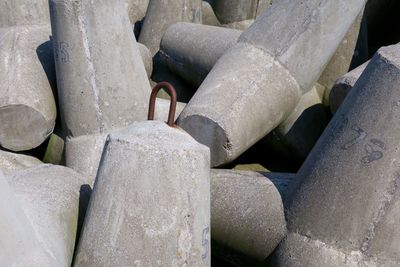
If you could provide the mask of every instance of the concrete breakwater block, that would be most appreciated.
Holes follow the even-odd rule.
[[[365,0],[341,1],[334,0],[298,2],[283,0],[273,5],[247,30],[241,36],[237,44],[226,52],[219,60],[181,114],[178,120],[178,125],[190,133],[196,140],[210,147],[212,166],[223,165],[233,160],[277,126],[292,112],[302,95],[310,90],[318,78],[323,68],[328,62],[365,4]]]
[[[50,23],[49,13],[49,9],[48,0],[0,0],[0,28],[21,25],[41,25]]]
[[[9,152],[4,151],[0,150],[0,170],[3,174],[8,175],[16,171],[18,171],[33,167],[39,165],[44,164],[40,160],[34,157],[26,155]]]
[[[56,112],[56,107],[51,85],[55,83],[55,76],[48,76],[49,72],[44,71],[48,68],[54,69],[54,64],[51,44],[49,40],[50,28],[47,24],[43,26],[18,26],[6,28],[0,28],[0,78],[1,82],[0,87],[0,145],[5,148],[14,151],[20,151],[32,149],[40,145],[52,132],[55,126]]]
[[[210,172],[209,149],[195,141],[190,135],[178,128],[173,128],[161,121],[136,122],[124,129],[109,135],[104,150],[85,221],[74,266],[128,266],[134,264],[141,266],[210,266]]]
[[[400,127],[398,123],[400,116],[399,100],[400,94],[398,87],[400,83],[400,44],[379,49],[337,112],[297,175],[297,178],[288,191],[294,192],[288,196],[286,215],[289,233],[275,254],[273,266],[398,266],[400,262],[400,233],[397,228],[400,217],[399,171],[400,167],[398,160]]]
[[[38,241],[43,247],[53,258],[57,262],[55,266],[71,266],[72,259],[74,251],[78,220],[80,199],[81,186],[85,184],[82,177],[71,169],[59,166],[43,164],[28,169],[13,173],[6,177],[9,184],[15,193],[17,198],[33,229]]]
[[[148,47],[154,57],[159,49],[161,39],[168,27],[177,22],[183,21],[197,23],[201,23],[201,16],[202,0],[165,0],[161,1],[157,0],[150,0],[143,26],[139,37],[139,41]]]
[[[225,246],[243,254],[261,261],[268,257],[286,234],[286,225],[281,197],[277,189],[271,181],[263,175],[255,172],[246,171],[220,170],[211,170],[211,233],[212,239]]]
[[[13,190],[9,185],[4,175],[0,171],[0,252],[0,266],[45,266],[43,267],[57,266],[58,263],[56,258],[45,250],[39,242],[32,226],[25,214]]]
[[[111,0],[90,1],[86,0],[74,1],[65,1],[51,0],[50,5],[51,17],[57,77],[58,95],[62,118],[66,127],[67,135],[75,137],[83,135],[106,133],[112,130],[127,126],[134,121],[145,119],[148,107],[147,100],[150,94],[150,86],[139,50],[131,28],[126,9],[123,2],[118,0]]]

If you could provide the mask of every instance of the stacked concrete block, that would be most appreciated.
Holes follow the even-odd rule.
[[[52,133],[55,124],[56,114],[56,108],[50,80],[54,80],[55,76],[48,76],[45,70],[54,66],[52,54],[51,45],[48,41],[50,32],[49,26],[14,26],[16,27],[0,28],[0,78],[2,82],[0,86],[0,145],[5,148],[15,151],[29,150],[38,146]]]
[[[39,165],[43,164],[40,160],[34,157],[26,155],[13,153],[0,150],[0,169],[3,174],[8,175],[14,172],[30,168]]]
[[[215,13],[218,19],[222,24],[226,24],[250,19],[254,19],[256,16],[258,4],[258,0],[221,0],[217,1],[213,1],[212,5]]]
[[[42,246],[38,241],[33,229],[12,189],[7,182],[5,177],[0,171],[0,216],[1,220],[0,235],[0,265],[3,266],[55,266],[57,263],[56,259],[50,254],[44,250]]]
[[[344,75],[336,81],[329,93],[329,104],[332,114],[336,113],[336,112],[347,95],[354,86],[357,81],[369,63],[368,61]]]
[[[168,28],[161,41],[160,50],[161,57],[167,66],[174,72],[191,84],[196,87],[200,85],[221,56],[236,43],[242,32],[238,30],[227,29],[219,27],[180,22],[175,24]],[[209,48],[212,43],[212,49]]]
[[[52,256],[54,265],[46,265],[49,266],[71,266],[74,249],[77,230],[81,187],[84,183],[82,177],[70,169],[64,167],[51,165],[38,165],[38,166],[10,174],[6,178],[10,186],[13,190],[28,220],[32,226],[36,238],[45,251]]]
[[[202,24],[206,25],[215,26],[221,26],[221,25],[216,16],[211,5],[206,1],[203,0],[202,3]]]
[[[129,18],[132,24],[142,21],[145,16],[149,2],[149,0],[125,0],[126,7],[128,11]]]
[[[50,23],[49,14],[49,9],[48,0],[0,0],[0,28],[5,27],[20,25],[37,25],[48,24]]]
[[[149,78],[151,77],[153,70],[153,60],[152,55],[149,49],[144,45],[140,43],[137,43],[142,60],[145,67],[146,73]]]
[[[180,129],[171,127],[163,122],[149,121],[150,122],[134,123],[125,129],[109,135],[105,147],[94,187],[76,257],[75,266],[128,266],[133,264],[140,266],[210,266],[210,171],[209,152],[208,148],[195,142],[192,137]]]
[[[321,73],[321,69],[329,60],[359,13],[365,4],[365,0],[341,1],[318,1],[296,2],[284,0],[273,5],[247,30],[240,37],[238,43],[223,55],[218,61],[178,119],[178,124],[200,142],[210,147],[213,167],[230,162],[280,124],[293,110],[297,104],[301,95],[309,91]]]
[[[398,122],[400,117],[398,84],[400,83],[400,45],[381,48],[368,65],[356,84],[339,109],[318,143],[297,175],[297,180],[289,190],[294,193],[288,198],[286,215],[289,233],[275,254],[274,266],[398,266],[400,262],[400,250],[398,224],[400,218],[399,177],[399,141],[400,128]]]
[[[84,159],[96,152],[97,146],[91,147],[91,140],[97,140],[97,136],[126,126],[135,121],[145,120],[147,113],[150,87],[141,55],[130,25],[127,12],[122,2],[117,0],[109,1],[85,1],[71,2],[50,0],[53,37],[54,41],[58,91],[61,113],[66,132],[69,139],[66,145],[66,165],[72,167],[76,165],[69,165],[71,157],[84,163]],[[71,156],[70,152],[75,150],[67,147],[73,143],[73,138],[83,137],[77,143],[87,139],[87,143],[81,146],[87,150],[79,150],[76,155]],[[85,169],[91,174],[93,166],[89,164]]]
[[[161,39],[168,27],[177,22],[183,21],[197,23],[201,23],[201,16],[202,0],[168,0],[164,1],[154,0],[150,0],[143,26],[140,34],[139,41],[148,47],[153,55],[155,55],[159,49]]]
[[[226,170],[212,170],[211,175],[211,231],[212,239],[225,246],[248,256],[262,261],[273,251],[286,234],[286,225],[281,197],[274,184],[263,175],[253,172]]]

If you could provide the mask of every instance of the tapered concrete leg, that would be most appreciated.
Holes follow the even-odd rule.
[[[15,151],[29,150],[38,146],[51,134],[54,128],[56,116],[56,108],[51,86],[53,77],[47,77],[46,68],[54,68],[54,63],[52,53],[51,45],[48,41],[50,32],[50,26],[16,26],[18,27],[0,28],[0,81],[0,126],[0,145],[5,148]]]
[[[159,49],[161,39],[168,27],[177,22],[182,21],[197,23],[201,23],[201,8],[202,0],[167,0],[163,1],[155,0],[150,0],[148,8],[144,22],[139,39],[139,41],[148,47],[153,55],[155,55]]]
[[[40,165],[22,171],[13,173],[6,178],[11,187],[14,191],[19,202],[33,228],[35,235],[41,245],[57,262],[56,266],[71,266],[76,236],[79,208],[79,202],[81,186],[84,184],[82,177],[70,169],[64,167],[52,165]]]
[[[175,24],[168,28],[161,41],[160,52],[162,59],[171,70],[196,87],[200,85],[221,56],[230,48],[234,46],[242,32],[238,30],[230,30],[219,27],[202,25],[198,24],[181,22]]]
[[[134,24],[142,20],[145,16],[149,2],[149,0],[125,0],[126,5],[128,12],[129,18],[132,24]]]
[[[399,171],[400,165],[398,161],[400,127],[398,123],[400,116],[398,83],[400,83],[400,45],[383,48],[375,55],[332,120],[310,155],[298,173],[296,181],[289,189],[292,193],[288,199],[286,215],[289,233],[275,254],[274,266],[398,266],[400,262],[400,232],[397,227],[400,216]]]
[[[223,24],[222,27],[224,27],[239,30],[243,31],[249,28],[255,21],[254,19],[248,19],[250,20],[246,20],[235,22],[234,22],[227,24]]]
[[[215,13],[218,19],[222,24],[226,24],[245,20],[250,19],[255,19],[258,5],[258,0],[219,0],[212,3]]]
[[[81,174],[85,177],[88,184],[93,188],[101,157],[107,136],[107,134],[98,134],[96,135],[90,135],[73,138],[67,138],[66,145],[66,166]],[[155,115],[155,120],[163,121],[167,121],[170,105],[170,101],[168,100],[158,98],[156,102]],[[181,111],[182,111],[186,104],[179,102],[178,101],[176,109],[175,120],[179,115]],[[1,156],[0,161],[1,163]]]
[[[58,165],[64,165],[60,163],[62,163],[64,155],[64,151],[65,143],[64,139],[60,136],[54,133],[50,136],[45,154],[43,158],[43,162],[46,163]]]
[[[263,175],[255,172],[238,171],[228,170],[211,170],[211,232],[212,238],[222,244],[232,249],[259,260],[264,260],[276,247],[286,234],[286,225],[281,197],[278,191],[272,182]]]
[[[202,3],[202,24],[206,25],[215,26],[221,26],[221,25],[216,16],[211,5],[206,1],[203,0]]]
[[[221,57],[184,110],[178,120],[178,124],[200,142],[210,147],[212,165],[217,166],[230,162],[286,119],[296,106],[302,94],[310,90],[350,27],[365,4],[365,0],[339,1],[335,0],[298,2],[282,0],[272,6],[247,30],[241,36],[238,43]]]
[[[42,245],[39,243],[32,227],[20,205],[20,203],[1,172],[0,173],[0,251],[0,265],[3,266],[57,266],[58,263],[56,258],[43,249]]]
[[[149,49],[144,45],[140,43],[137,43],[141,57],[143,61],[145,67],[146,73],[148,78],[151,77],[153,69],[153,60],[152,55]]]
[[[124,127],[136,120],[142,120],[146,119],[150,87],[142,60],[131,28],[126,9],[123,2],[118,0],[110,0],[90,1],[86,0],[74,1],[63,1],[51,0],[50,2],[56,66],[60,108],[69,137],[101,133]]]
[[[50,23],[49,14],[49,9],[48,0],[0,0],[0,28],[13,26],[20,25],[29,25],[48,24]]]
[[[83,232],[80,241],[75,266],[129,266],[133,264],[141,266],[210,266],[210,169],[208,148],[195,142],[187,133],[178,128],[171,128],[163,122],[149,121],[150,122],[134,123],[127,128],[109,136],[105,147],[85,221]]]
[[[336,113],[342,103],[361,75],[369,63],[369,61],[351,71],[344,75],[336,81],[329,93],[329,103],[332,114]]]
[[[16,171],[24,170],[25,169],[42,164],[43,164],[40,160],[34,157],[21,154],[18,154],[4,151],[0,150],[0,169],[3,174],[8,175]]]

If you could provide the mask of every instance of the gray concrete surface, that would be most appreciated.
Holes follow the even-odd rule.
[[[70,169],[64,167],[52,165],[41,165],[13,173],[6,178],[10,186],[13,190],[22,208],[33,228],[34,233],[40,244],[54,259],[56,264],[47,266],[71,266],[75,243],[78,219],[80,191],[83,184],[83,178],[75,172]]]
[[[106,133],[114,129],[127,126],[134,121],[146,119],[150,87],[142,60],[131,28],[126,9],[122,1],[110,0],[90,1],[86,0],[74,1],[62,1],[50,0],[53,39],[55,50],[55,57],[60,108],[68,136],[77,136],[101,133]]]
[[[166,0],[162,1],[156,0],[150,0],[148,8],[139,39],[139,41],[148,47],[153,56],[158,52],[161,39],[168,27],[177,22],[183,21],[197,23],[201,23],[202,17],[201,12],[202,4],[202,0]]]
[[[56,266],[57,260],[48,253],[43,248],[36,238],[34,231],[23,210],[20,203],[16,197],[14,192],[8,184],[4,175],[0,171],[0,252],[0,266],[43,266],[45,267]]]
[[[400,44],[383,48],[373,58],[337,112],[308,158],[298,173],[296,181],[291,185],[288,192],[294,192],[288,197],[286,215],[289,233],[275,254],[273,266],[398,266],[400,262],[400,249],[398,223],[400,218],[399,169],[399,143],[400,127],[398,123],[400,116],[398,83],[400,83]]]
[[[215,13],[218,19],[222,24],[226,24],[250,19],[254,19],[256,16],[258,4],[259,0],[220,0],[216,1],[213,1],[212,5]]]
[[[178,119],[178,124],[192,135],[197,141],[210,147],[212,166],[223,165],[233,160],[277,126],[292,112],[302,95],[310,90],[317,79],[365,4],[365,0],[340,1],[334,0],[323,1],[315,0],[304,2],[282,0],[273,5],[247,30],[239,37],[239,42],[222,56],[197,91]]]
[[[360,66],[345,74],[340,78],[336,81],[329,93],[329,103],[330,109],[332,114],[336,113],[342,103],[361,75],[365,69],[369,62],[369,61]]]
[[[43,26],[20,26],[5,28],[0,28],[0,81],[0,126],[0,145],[5,148],[10,150],[17,151],[29,150],[38,146],[51,134],[54,128],[56,116],[56,107],[51,85],[54,85],[55,78],[54,73],[54,61],[52,53],[52,47],[49,41],[50,27],[45,25]]]
[[[278,191],[272,182],[263,175],[255,172],[227,170],[219,170],[213,169],[211,172],[211,233],[212,239],[234,250],[259,260],[264,260],[276,247],[286,234],[286,225],[281,197]]]
[[[0,28],[21,25],[35,25],[48,24],[50,23],[49,14],[49,9],[48,0],[0,0]]]
[[[42,160],[45,163],[53,164],[58,165],[63,165],[64,153],[65,141],[60,135],[52,133],[50,136],[46,150]]]
[[[128,11],[129,18],[132,24],[134,24],[140,21],[142,21],[145,16],[148,7],[149,1],[150,0],[125,0],[126,7]]]
[[[211,5],[206,1],[203,0],[202,3],[202,24],[206,25],[215,26],[221,26],[221,25],[216,16]]]
[[[323,102],[325,106],[329,106],[329,98],[331,90],[337,79],[344,75],[355,66],[360,65],[368,60],[368,43],[366,21],[364,18],[364,8],[360,13],[342,41],[335,53],[319,78],[318,83],[324,87],[324,95]]]
[[[148,78],[150,78],[152,74],[153,68],[153,60],[152,55],[149,49],[144,45],[140,43],[137,43],[142,60],[145,67],[146,73]]]
[[[210,266],[210,166],[209,149],[197,143],[190,135],[178,128],[172,128],[161,122],[149,121],[132,124],[128,127],[109,136],[103,154],[85,221],[74,266],[128,266],[132,265],[143,266]]]
[[[108,134],[99,134],[95,135],[90,135],[73,138],[67,138],[66,143],[66,150],[65,155],[66,161],[66,166],[73,169],[84,176],[88,184],[93,187],[98,169],[105,142]],[[155,120],[166,121],[168,117],[170,101],[165,99],[157,98],[155,112]],[[181,111],[182,111],[186,104],[179,102],[178,101],[176,109],[175,120],[179,115]],[[0,161],[1,163],[1,156]]]
[[[191,23],[180,22],[169,27],[165,33],[161,41],[160,50],[161,58],[170,69],[195,87],[201,86],[200,85],[221,56],[230,48],[234,46],[242,32],[238,30],[234,30],[213,26],[209,26]]]
[[[8,175],[14,172],[30,168],[39,165],[44,164],[40,160],[34,157],[26,155],[9,152],[4,151],[0,149],[0,170],[3,174]]]

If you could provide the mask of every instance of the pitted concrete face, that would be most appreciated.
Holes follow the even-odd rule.
[[[218,62],[202,84],[194,97],[181,114],[178,120],[178,125],[187,131],[198,141],[208,146],[211,151],[212,166],[217,166],[231,161],[265,135],[268,127],[275,128],[285,118],[290,114],[292,106],[296,105],[300,97],[300,90],[296,81],[284,66],[263,50],[247,44],[238,44],[227,52]],[[277,99],[283,95],[287,97],[277,106]],[[260,124],[251,118],[260,118],[264,123]],[[280,89],[285,84],[285,91]],[[228,92],[221,88],[229,88]],[[270,90],[265,90],[267,85]],[[241,67],[236,66],[240,62]]]
[[[2,0],[0,3],[0,28],[13,26],[20,25],[47,25],[50,23],[49,14],[49,7],[48,0]]]
[[[19,26],[0,29],[0,79],[2,82],[0,85],[0,126],[0,145],[3,147],[13,151],[21,151],[35,148],[45,141],[47,137],[51,134],[54,128],[56,116],[56,107],[51,85],[55,85],[54,61],[52,53],[52,47],[49,41],[50,28],[48,24],[43,26]]]
[[[34,157],[28,156],[27,155],[19,154],[3,151],[0,150],[0,170],[6,175],[8,175],[14,172],[30,168],[44,163],[40,161],[40,160]]]
[[[334,117],[298,173],[298,179],[290,190],[293,194],[289,198],[286,216],[288,223],[288,229],[291,233],[277,253],[275,260],[284,267],[293,255],[298,255],[297,259],[300,265],[319,266],[317,262],[309,264],[309,253],[299,255],[299,243],[304,242],[303,247],[309,247],[310,251],[316,250],[324,258],[320,260],[329,261],[329,256],[323,254],[326,247],[333,248],[328,251],[340,251],[344,254],[337,260],[338,264],[355,253],[361,256],[356,263],[377,266],[397,266],[400,261],[399,239],[400,239],[397,222],[400,218],[400,200],[398,191],[400,183],[399,142],[400,128],[398,122],[400,115],[399,103],[400,95],[398,88],[400,81],[400,45],[383,48],[375,55]],[[318,248],[318,244],[323,244]]]
[[[181,129],[170,127],[165,122],[153,121],[133,123],[133,125],[109,135],[102,157],[78,250],[75,266],[129,266],[133,262],[141,266],[210,266],[210,187],[209,182],[210,174],[209,149],[198,143],[188,134]]]

